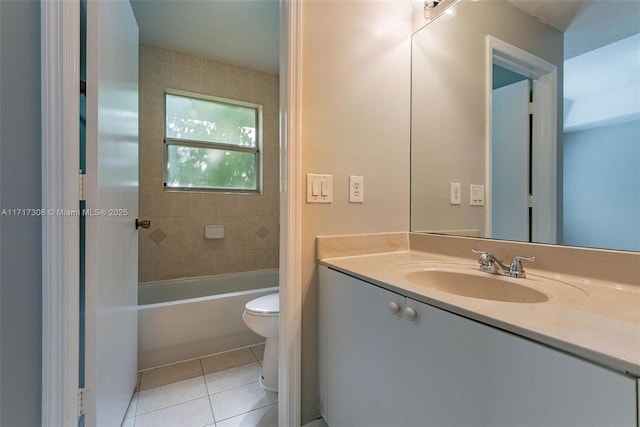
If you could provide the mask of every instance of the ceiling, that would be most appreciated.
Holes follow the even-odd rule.
[[[527,0],[508,0],[512,4],[528,14],[537,17],[540,21],[553,27],[563,32],[567,29],[578,12],[590,0],[573,0],[569,1],[549,0],[539,0],[535,1]]]
[[[279,72],[279,0],[130,0],[140,31],[141,43],[183,51],[229,63],[274,74]],[[640,31],[640,0],[508,0],[515,6],[543,22],[565,33],[565,58],[569,58],[636,34]]]
[[[581,54],[631,36],[640,32],[640,0],[508,0],[514,5],[528,14],[536,17],[542,22],[565,33],[565,59],[571,58]]]
[[[129,0],[139,27],[139,35],[141,43],[178,50],[240,66],[278,75],[279,63],[279,0]]]

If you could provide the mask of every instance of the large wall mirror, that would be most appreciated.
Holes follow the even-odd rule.
[[[640,1],[591,1],[461,0],[432,20],[423,19],[422,6],[415,8],[412,47],[411,198],[411,231],[416,231],[621,250],[640,251]]]

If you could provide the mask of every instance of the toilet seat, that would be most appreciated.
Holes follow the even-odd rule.
[[[277,316],[279,313],[279,293],[275,293],[257,298],[248,302],[245,306],[246,312],[252,315],[261,316]]]

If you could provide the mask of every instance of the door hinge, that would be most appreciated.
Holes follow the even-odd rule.
[[[84,393],[86,389],[84,388],[79,388],[78,391],[78,417],[80,417],[84,412],[83,408],[84,398]]]
[[[534,114],[534,109],[535,107],[534,102],[530,102],[528,106],[528,111],[530,115]]]
[[[86,200],[85,197],[85,177],[86,175],[80,172],[79,177],[79,192],[78,194],[79,200]]]
[[[533,196],[534,195],[530,194],[528,196],[528,207],[531,208],[533,207],[534,201]]]

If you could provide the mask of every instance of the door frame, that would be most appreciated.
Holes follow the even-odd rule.
[[[279,390],[278,417],[280,426],[299,426],[301,421],[301,328],[302,306],[301,283],[301,203],[302,199],[301,142],[302,0],[281,0],[280,61],[280,157],[281,161],[280,202],[281,226],[280,239],[280,293]],[[71,211],[78,209],[79,173],[79,55],[80,13],[79,2],[59,0],[41,2],[42,164],[42,208],[55,213],[59,208]],[[79,303],[79,216],[47,215],[43,217],[42,246],[43,293],[42,334],[42,426],[77,426],[79,407],[78,403]]]
[[[532,161],[539,173],[533,173],[533,194],[535,199],[533,209],[533,241],[543,243],[557,243],[557,137],[558,133],[557,122],[557,67],[541,58],[490,35],[486,35],[486,98],[485,173],[486,190],[485,211],[485,235],[490,238],[492,215],[491,208],[492,192],[491,160],[492,146],[492,88],[493,76],[492,65],[496,64],[533,80],[533,98],[536,106],[532,126]]]
[[[303,192],[301,140],[302,122],[301,114],[302,98],[302,18],[303,0],[280,0],[280,9],[280,178],[280,256],[279,267],[280,275],[279,291],[280,295],[279,334],[279,376],[278,425],[282,427],[301,426],[301,339],[302,317],[302,208]]]
[[[42,206],[46,213],[42,218],[42,289],[42,426],[78,426],[79,297],[79,215],[65,215],[79,209],[79,83],[80,79],[79,58],[80,10],[79,2],[61,1],[45,1],[40,3],[41,13],[41,46]]]

